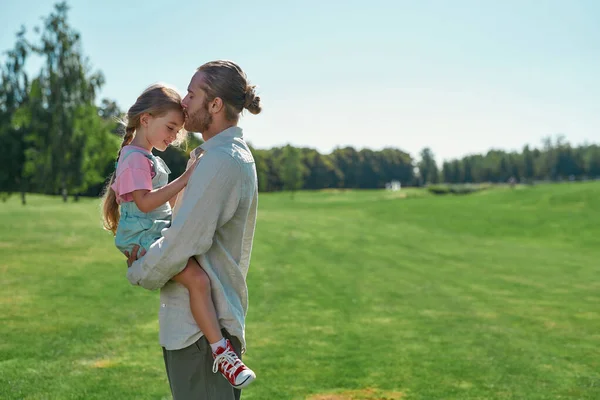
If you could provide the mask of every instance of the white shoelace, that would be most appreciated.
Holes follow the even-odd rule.
[[[224,368],[224,374],[229,376],[233,378],[233,375],[237,369],[242,363],[241,361],[233,351],[228,349],[216,357],[213,363],[213,373],[217,373],[219,369],[219,365],[222,364]]]

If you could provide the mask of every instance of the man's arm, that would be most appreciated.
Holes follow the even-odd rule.
[[[239,203],[241,188],[241,170],[239,164],[227,154],[219,151],[208,151],[200,160],[187,186],[180,208],[176,214],[170,228],[163,231],[163,236],[151,245],[144,257],[134,262],[128,270],[127,276],[132,285],[139,285],[150,290],[158,289],[175,275],[182,271],[190,257],[206,253],[212,245],[215,231],[233,217]]]

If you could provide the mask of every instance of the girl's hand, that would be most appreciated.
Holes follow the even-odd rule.
[[[189,166],[186,170],[181,176],[181,177],[187,185],[187,184],[197,165],[199,161],[199,159],[197,159],[193,164]]]
[[[138,250],[141,248],[137,245],[135,245],[132,250],[131,254],[127,251],[124,252],[125,256],[128,258],[127,262],[128,268],[140,257],[141,257],[146,254],[146,250],[144,248],[138,256]]]

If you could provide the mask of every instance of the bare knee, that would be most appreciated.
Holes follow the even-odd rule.
[[[210,291],[210,279],[206,273],[196,262],[190,263],[189,261],[185,269],[181,273],[176,276],[178,278],[177,281],[184,285],[187,289],[191,291],[193,290],[206,292]]]

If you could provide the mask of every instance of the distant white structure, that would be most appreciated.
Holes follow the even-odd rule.
[[[395,191],[397,191],[401,189],[401,182],[396,180],[393,180],[393,181],[386,183],[386,190]]]

